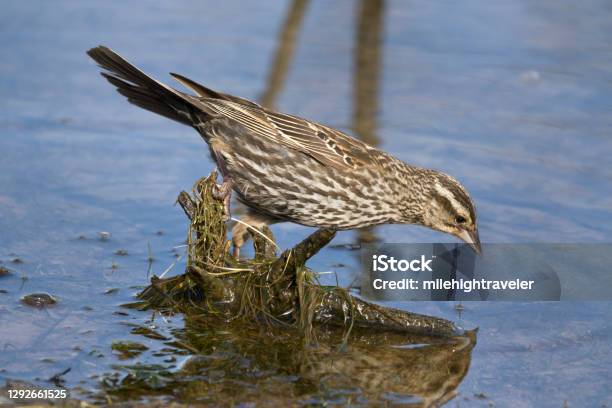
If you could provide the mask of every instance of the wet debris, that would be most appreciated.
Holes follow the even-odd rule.
[[[127,371],[127,375],[120,380],[118,372],[115,377],[107,377],[103,378],[103,386],[109,390],[120,385],[126,389],[131,391],[139,389],[160,390],[167,386],[171,381],[173,374],[166,366],[158,364],[134,364],[136,365],[115,366]]]
[[[55,305],[57,302],[56,298],[51,295],[47,293],[34,293],[32,294],[26,295],[21,298],[21,303],[22,303],[28,306],[34,307],[40,309]]]
[[[330,248],[335,249],[349,250],[351,251],[356,250],[360,250],[361,248],[361,243],[341,243],[339,244],[334,244],[329,246]]]
[[[112,234],[110,232],[102,231],[97,233],[99,241],[107,241],[111,238]]]
[[[70,366],[69,368],[57,373],[50,377],[47,381],[53,384],[58,387],[63,387],[65,383],[65,379],[62,377],[72,370]]]
[[[12,274],[11,270],[3,266],[0,266],[0,278],[8,276]]]
[[[332,240],[336,232],[329,229],[319,229],[294,247],[276,255],[276,245],[269,227],[251,231],[254,249],[254,259],[236,259],[230,253],[230,242],[226,238],[226,225],[223,205],[211,195],[216,181],[216,172],[209,176],[196,182],[191,195],[182,191],[177,200],[190,220],[188,239],[186,273],[182,275],[164,279],[153,277],[150,286],[138,295],[143,302],[132,307],[139,308],[151,307],[162,311],[207,314],[232,320],[237,319],[271,325],[279,324],[299,328],[305,338],[310,338],[315,325],[342,327],[346,332],[347,338],[354,327],[363,327],[380,331],[397,331],[407,333],[448,337],[459,335],[461,331],[449,320],[382,307],[353,296],[345,289],[319,286],[314,273],[305,266],[306,261]],[[343,248],[354,244],[342,244]]]
[[[113,315],[125,317],[125,316],[129,316],[129,313],[120,311],[117,311],[113,312]]]
[[[148,338],[165,341],[170,340],[169,338],[157,332],[151,328],[144,326],[136,325],[131,331],[132,334],[141,335]]]
[[[120,359],[127,359],[135,357],[139,355],[144,351],[148,350],[148,347],[141,343],[129,341],[117,341],[112,344],[111,349],[117,354]]]

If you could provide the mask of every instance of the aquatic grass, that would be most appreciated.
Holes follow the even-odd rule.
[[[186,270],[183,275],[167,278],[153,277],[150,285],[138,296],[146,302],[137,307],[151,306],[165,313],[179,312],[220,317],[228,321],[240,319],[245,322],[273,326],[288,326],[296,328],[305,342],[315,339],[314,327],[318,324],[340,326],[344,331],[341,347],[345,347],[355,326],[430,335],[453,336],[459,332],[451,321],[382,307],[354,297],[344,288],[321,286],[315,273],[305,266],[306,261],[331,241],[335,234],[334,230],[320,229],[292,248],[276,254],[278,247],[269,228],[256,229],[248,225],[253,242],[254,254],[253,259],[238,259],[230,254],[231,243],[227,238],[226,216],[223,204],[211,195],[218,175],[214,172],[195,183],[191,193],[181,192],[177,200],[190,221],[187,235],[186,258]]]

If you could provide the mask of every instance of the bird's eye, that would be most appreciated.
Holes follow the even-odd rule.
[[[466,219],[462,216],[457,216],[455,219],[456,223],[461,224],[465,223],[466,221]]]

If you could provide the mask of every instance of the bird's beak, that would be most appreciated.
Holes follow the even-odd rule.
[[[479,237],[478,230],[477,229],[471,230],[463,229],[457,236],[468,244],[476,253],[476,254],[481,255],[482,251],[481,250],[481,245]]]

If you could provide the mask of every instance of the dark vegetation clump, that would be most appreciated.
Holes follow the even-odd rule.
[[[319,286],[315,274],[305,266],[306,261],[331,241],[335,234],[334,230],[320,229],[292,248],[284,251],[278,256],[271,231],[266,227],[260,230],[251,229],[255,255],[251,260],[237,259],[230,254],[230,242],[226,237],[226,225],[223,204],[211,195],[216,181],[216,172],[210,175],[197,181],[191,194],[182,191],[177,199],[190,221],[187,240],[188,246],[187,266],[184,274],[166,279],[153,278],[150,285],[139,296],[142,301],[138,306],[144,308],[152,308],[168,312],[181,312],[226,321],[242,320],[265,325],[289,326],[300,331],[305,338],[310,338],[316,325],[342,326],[347,340],[352,328],[357,327],[422,335],[447,337],[457,335],[458,331],[452,322],[443,319],[386,308],[366,302],[349,294],[344,288]]]

